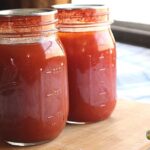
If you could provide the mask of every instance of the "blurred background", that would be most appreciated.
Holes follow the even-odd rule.
[[[141,102],[150,102],[150,61],[149,63],[150,57],[150,17],[149,0],[127,0],[123,1],[119,0],[1,0],[0,10],[1,9],[24,8],[44,8],[49,7],[54,4],[74,3],[75,4],[105,4],[109,6],[111,11],[111,16],[114,21],[111,27],[115,37],[117,45],[117,91],[118,99],[130,99],[135,100]]]
[[[78,4],[93,4],[106,4],[111,8],[113,16],[115,20],[126,21],[139,23],[150,24],[150,17],[149,0],[127,0],[123,1],[117,0],[1,0],[0,10],[1,9],[20,8],[39,7],[49,7],[54,4],[75,3]]]
[[[54,4],[59,4],[68,3],[72,1],[70,0],[1,0],[0,10],[1,9],[5,9],[20,8],[42,8],[49,7]]]

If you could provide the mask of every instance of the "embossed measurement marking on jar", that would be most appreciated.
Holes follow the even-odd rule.
[[[61,65],[54,68],[52,68],[45,72],[48,74],[56,74],[62,72],[63,70],[64,63],[62,62],[59,64]]]
[[[99,95],[105,95],[106,93],[104,90],[103,92],[99,92]]]
[[[99,58],[100,60],[105,58],[104,55],[101,55]]]
[[[97,70],[101,71],[105,71],[107,69],[105,68],[100,68]]]
[[[100,71],[105,71],[106,69],[104,65],[105,63],[104,64],[105,56],[103,55],[102,54],[99,58],[100,62],[102,66],[102,68],[97,69]]]
[[[94,70],[94,71],[98,71],[102,72],[106,71],[106,67],[104,66],[105,62],[104,63],[105,59],[105,58],[102,54],[99,58],[100,59],[96,61],[98,62],[92,60],[92,64],[95,65]]]
[[[53,116],[49,116],[47,117],[49,122],[51,126],[54,126],[58,124],[58,122],[63,121],[63,118],[64,114],[60,111],[58,112],[54,115]]]
[[[51,92],[46,95],[47,97],[60,95],[62,93],[62,89],[56,89],[51,91],[49,91]]]

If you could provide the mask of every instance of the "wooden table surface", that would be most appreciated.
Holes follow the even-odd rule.
[[[96,123],[84,125],[67,125],[65,129],[60,135],[60,136],[51,142],[42,145],[30,147],[22,147],[24,148],[8,146],[7,144],[1,143],[0,144],[0,150],[20,150],[18,149],[25,150],[80,150],[150,150],[150,141],[147,140],[145,134],[148,129],[150,129],[150,104],[136,103],[138,102],[130,101],[118,100],[117,106],[111,117],[107,120]]]

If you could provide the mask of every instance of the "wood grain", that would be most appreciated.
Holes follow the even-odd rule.
[[[147,140],[145,134],[148,129],[150,129],[150,104],[137,103],[137,102],[132,101],[128,101],[118,100],[118,103],[116,108],[114,112],[110,118],[104,121],[103,121],[96,123],[84,125],[67,125],[65,129],[60,135],[60,136],[51,142],[42,145],[31,147],[22,147],[24,148],[12,147],[7,145],[3,143],[0,144],[0,150],[20,150],[18,149],[25,150],[150,150],[150,141]]]

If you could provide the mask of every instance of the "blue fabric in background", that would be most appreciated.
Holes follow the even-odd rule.
[[[142,47],[130,45],[129,44],[117,43],[117,95],[118,99],[130,99],[142,102],[149,102],[150,104],[150,49]]]

